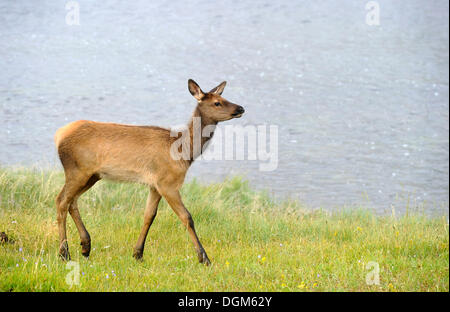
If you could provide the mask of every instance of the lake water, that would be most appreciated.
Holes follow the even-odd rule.
[[[197,177],[202,181],[221,181],[226,175],[244,174],[254,188],[267,190],[276,197],[300,199],[308,207],[332,210],[342,207],[362,206],[380,213],[390,213],[392,207],[401,212],[416,207],[436,215],[448,215],[449,189],[449,1],[379,1],[379,26],[366,24],[366,1],[213,1],[79,1],[79,25],[67,25],[65,1],[1,0],[0,6],[0,166],[28,165],[53,166],[58,162],[52,139],[56,129],[73,120],[86,119],[133,124],[176,125],[188,120],[196,103],[187,90],[187,78],[194,78],[206,91],[224,80],[228,81],[223,97],[246,107],[244,118],[226,122],[237,125],[277,125],[279,134],[279,161],[277,171],[259,172],[257,161],[219,161],[194,163],[187,180]]]

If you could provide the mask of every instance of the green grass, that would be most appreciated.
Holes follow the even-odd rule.
[[[91,258],[85,260],[81,254],[78,234],[72,219],[68,216],[68,237],[72,260],[78,263],[80,270],[80,284],[71,286],[66,281],[76,271],[58,258],[58,236],[54,200],[64,181],[63,172],[26,169],[0,169],[0,232],[4,231],[16,242],[0,245],[0,291],[449,291],[449,230],[447,217],[431,218],[417,214],[398,217],[376,215],[364,210],[344,210],[331,214],[324,211],[307,211],[297,202],[275,202],[263,193],[252,191],[243,179],[233,178],[220,184],[202,185],[195,181],[186,184],[182,191],[185,204],[193,216],[198,234],[212,262],[210,267],[199,264],[187,232],[165,201],[160,202],[158,214],[150,230],[142,262],[135,261],[132,252],[143,222],[143,210],[147,194],[146,186],[101,182],[80,198],[79,205],[82,218],[92,238]],[[374,269],[366,267],[372,261],[379,264],[379,285],[367,285],[365,276]]]

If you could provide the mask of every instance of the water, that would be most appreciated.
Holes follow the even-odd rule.
[[[366,1],[223,1],[80,1],[80,26],[67,26],[65,1],[0,1],[0,165],[39,165],[44,166],[57,164],[52,136],[57,128],[73,120],[86,119],[134,124],[175,125],[187,121],[195,103],[187,89],[187,78],[194,78],[206,91],[224,80],[229,81],[223,97],[246,107],[245,117],[227,123],[245,125],[270,124],[279,125],[279,165],[275,172],[260,172],[256,161],[227,161],[193,164],[187,179],[197,177],[203,181],[217,181],[229,174],[244,174],[254,187],[267,190],[278,197],[299,199],[310,207],[332,210],[344,206],[363,206],[381,213],[389,213],[393,205],[397,211],[420,207],[433,214],[448,215],[449,177],[449,56],[448,1],[380,1],[380,26],[366,25]]]

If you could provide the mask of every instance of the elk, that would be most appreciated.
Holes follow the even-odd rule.
[[[219,122],[241,117],[245,111],[242,106],[229,102],[221,96],[226,84],[225,80],[206,94],[194,80],[188,79],[188,88],[193,97],[198,101],[188,125],[190,150],[189,157],[174,159],[170,151],[172,145],[178,138],[171,135],[170,129],[153,126],[138,126],[81,120],[70,123],[56,131],[55,143],[65,174],[65,184],[56,199],[57,217],[60,244],[59,255],[64,260],[70,260],[66,231],[66,218],[69,211],[80,235],[82,255],[89,258],[91,247],[91,238],[82,221],[77,203],[79,197],[101,179],[140,183],[149,186],[149,193],[144,214],[144,223],[137,242],[134,248],[133,257],[138,260],[142,258],[146,239],[149,229],[156,215],[160,200],[163,196],[169,205],[185,226],[194,245],[200,262],[209,265],[210,261],[196,233],[193,218],[183,203],[180,192],[188,169],[198,155],[194,152],[193,121],[195,117],[199,118],[202,130],[208,126],[215,127]],[[201,138],[202,148],[212,136],[211,132],[208,138]]]

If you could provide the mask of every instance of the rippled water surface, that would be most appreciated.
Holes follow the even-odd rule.
[[[51,165],[57,164],[52,137],[57,128],[73,120],[86,119],[134,124],[175,125],[187,121],[196,103],[187,91],[187,78],[194,78],[206,91],[223,80],[228,81],[224,97],[247,108],[244,117],[226,123],[247,125],[270,124],[279,126],[279,162],[277,171],[260,172],[256,161],[195,162],[187,178],[197,177],[203,181],[217,181],[230,174],[245,174],[250,184],[281,197],[297,198],[312,208],[322,207],[330,210],[345,206],[364,206],[382,213],[418,206],[435,213],[448,215],[449,177],[449,56],[448,1],[378,1],[380,9],[380,26],[366,25],[365,1],[165,1],[78,1],[80,9],[80,26],[67,26],[65,1],[3,1],[0,6],[0,165]]]

